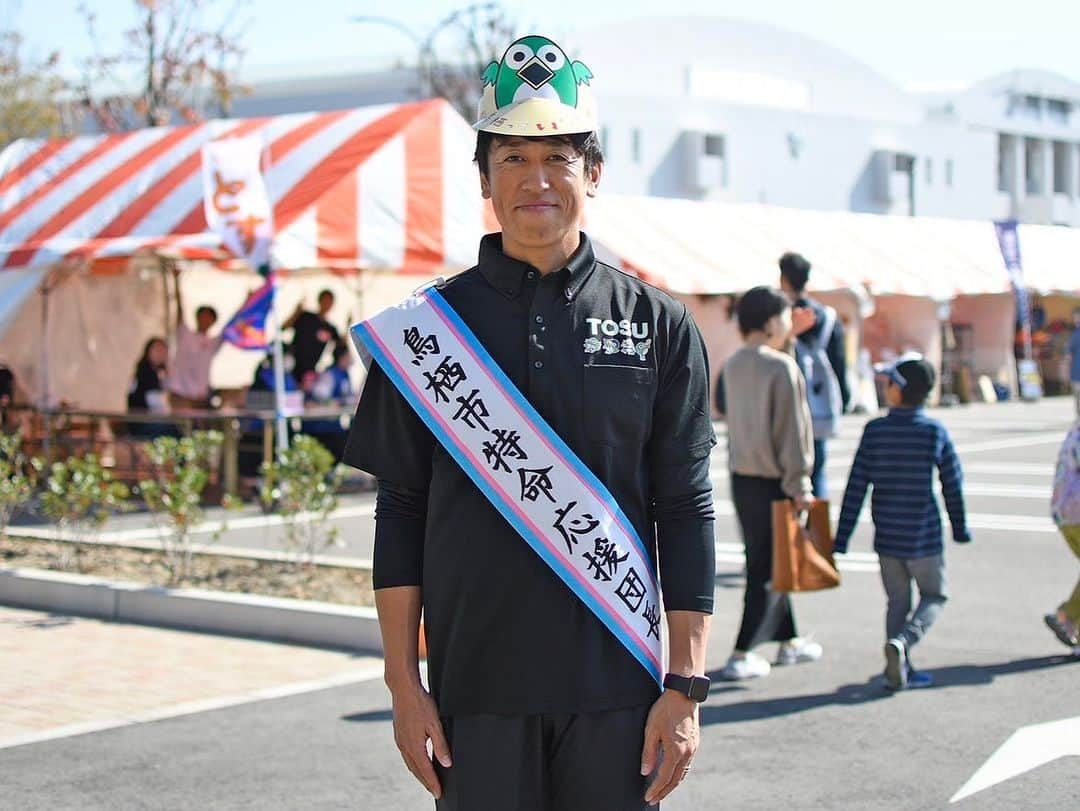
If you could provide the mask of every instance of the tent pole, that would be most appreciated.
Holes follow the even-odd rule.
[[[287,424],[284,412],[285,402],[285,375],[282,336],[282,328],[277,306],[277,281],[273,278],[274,292],[273,302],[270,309],[270,313],[274,334],[272,348],[275,396],[275,418],[277,441],[277,456],[280,461],[289,444]]]
[[[50,375],[48,346],[49,342],[49,297],[51,293],[51,287],[53,270],[46,274],[45,282],[41,287],[42,299],[42,309],[41,372],[42,376],[40,400],[40,407],[43,423],[43,452],[47,464],[51,464],[51,418],[49,413],[51,396],[50,391]]]

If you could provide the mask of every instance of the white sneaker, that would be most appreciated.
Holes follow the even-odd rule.
[[[771,667],[768,661],[750,651],[745,657],[740,659],[732,656],[720,673],[720,679],[728,681],[739,681],[762,677],[769,675]]]
[[[819,661],[823,655],[823,646],[819,643],[805,639],[795,639],[789,644],[781,644],[776,658],[775,665],[782,666]]]

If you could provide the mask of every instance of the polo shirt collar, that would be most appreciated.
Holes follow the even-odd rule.
[[[508,256],[503,252],[501,233],[487,234],[481,239],[478,265],[481,273],[490,284],[508,298],[517,298],[531,272],[539,277],[539,271],[528,263]],[[563,268],[553,273],[562,280],[565,298],[569,301],[579,292],[595,265],[595,257],[589,238],[582,232],[579,246]]]
[[[926,408],[922,406],[913,407],[907,406],[896,406],[889,409],[889,415],[896,418],[907,419],[912,419],[924,413]]]

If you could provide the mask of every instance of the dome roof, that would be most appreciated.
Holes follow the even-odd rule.
[[[565,36],[568,49],[592,69],[598,94],[653,96],[690,95],[752,106],[795,108],[819,114],[879,119],[912,124],[922,119],[922,109],[917,99],[848,54],[814,39],[767,24],[707,16],[645,17],[577,31]]]

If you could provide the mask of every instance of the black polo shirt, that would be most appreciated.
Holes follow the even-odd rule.
[[[440,292],[526,398],[613,494],[657,563],[666,610],[712,611],[714,575],[713,511],[708,459],[715,439],[708,413],[708,366],[702,338],[685,307],[667,294],[595,260],[587,236],[565,268],[547,275],[502,253],[500,235],[488,235],[481,243],[479,265],[445,282]],[[374,569],[375,588],[422,585],[430,685],[442,715],[601,711],[650,702],[659,692],[645,670],[513,529],[441,446],[377,366],[368,375],[343,460],[379,478]]]

